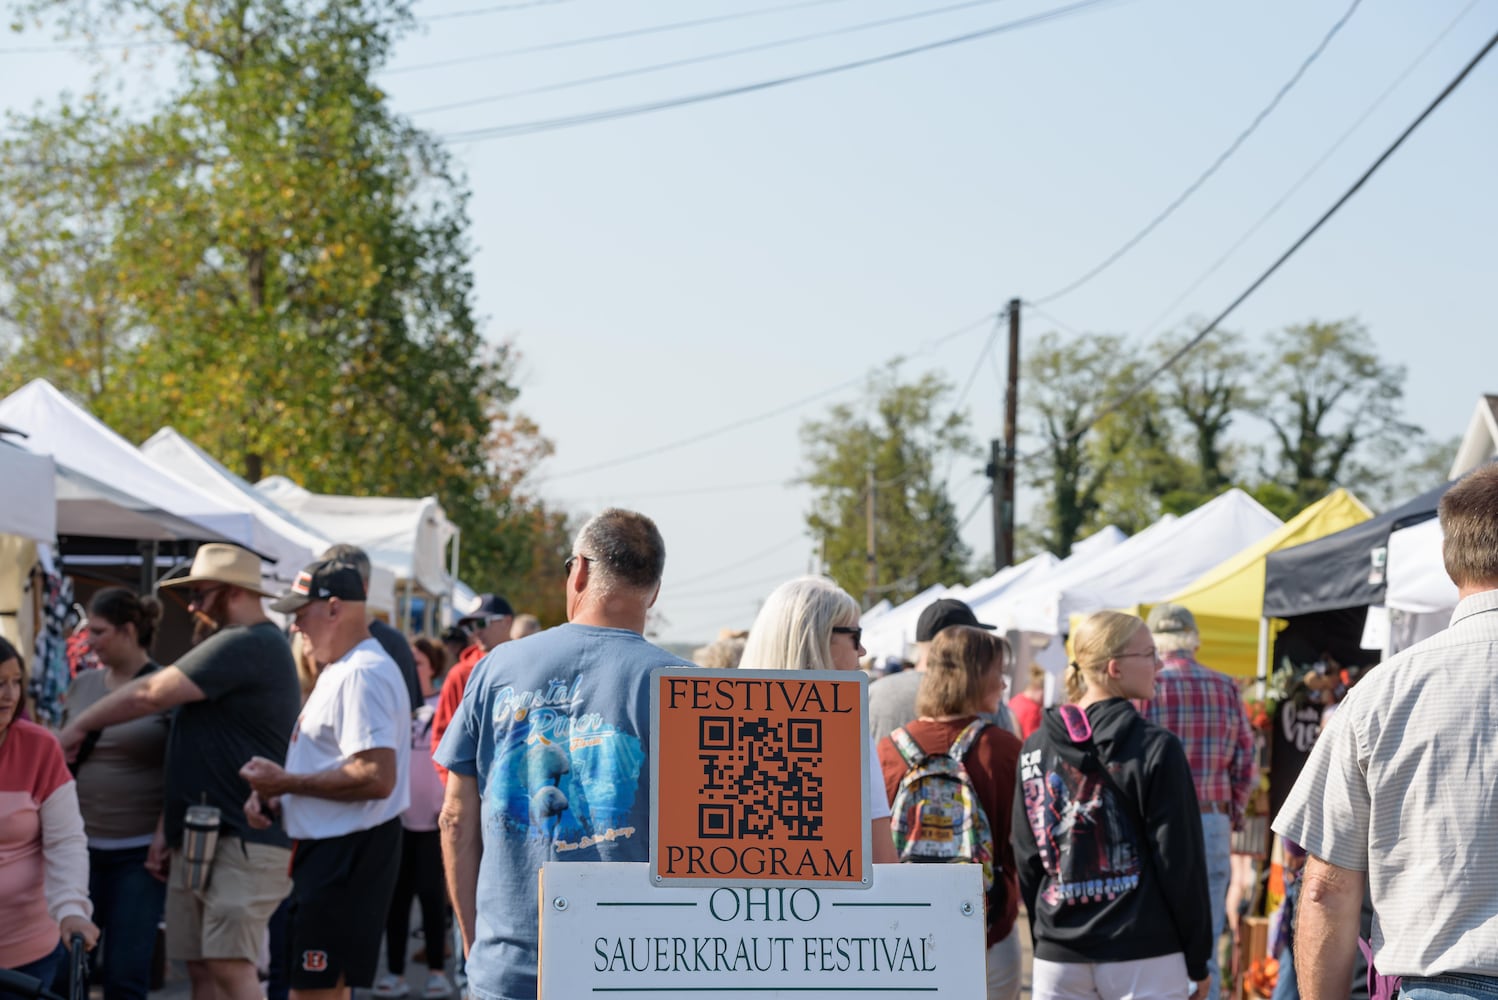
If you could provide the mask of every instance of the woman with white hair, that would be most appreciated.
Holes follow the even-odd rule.
[[[820,577],[801,577],[782,584],[769,595],[751,627],[739,665],[747,669],[858,670],[864,650],[861,644],[860,612],[857,601],[831,581]],[[868,754],[872,853],[874,863],[898,863],[890,831],[890,811],[875,747],[871,739]]]

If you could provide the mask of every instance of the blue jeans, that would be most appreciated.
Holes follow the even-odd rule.
[[[1212,949],[1209,964],[1210,986],[1206,995],[1209,1000],[1217,1000],[1220,995],[1220,974],[1218,953],[1225,922],[1226,896],[1231,877],[1231,817],[1225,814],[1203,813],[1201,817],[1204,843],[1212,926]]]
[[[1294,967],[1294,956],[1291,947],[1285,947],[1277,957],[1279,964],[1276,985],[1270,1000],[1299,1000],[1298,984]]]
[[[1404,978],[1399,995],[1401,999],[1418,1000],[1498,1000],[1498,978],[1465,974],[1448,974],[1430,978]]]
[[[158,928],[163,914],[166,886],[144,868],[148,847],[134,848],[110,849],[89,849],[90,875],[90,895],[94,905],[93,919],[102,931],[102,964],[94,978],[103,984],[105,1000],[145,1000],[150,989],[151,969]]]
[[[38,960],[19,966],[9,970],[39,979],[44,989],[50,989],[57,975],[65,966],[68,953],[60,942],[52,953]],[[0,1000],[22,1000],[19,995],[0,988]]]

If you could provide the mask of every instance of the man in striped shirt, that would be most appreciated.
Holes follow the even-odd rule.
[[[1142,709],[1149,720],[1176,734],[1186,751],[1201,813],[1212,914],[1213,953],[1209,962],[1210,984],[1206,997],[1217,1000],[1221,982],[1217,953],[1225,919],[1226,896],[1231,874],[1231,833],[1242,826],[1244,810],[1256,778],[1253,736],[1237,685],[1229,678],[1203,665],[1195,659],[1201,641],[1193,614],[1181,605],[1165,603],[1152,608],[1147,620],[1161,664],[1156,681],[1156,697]]]
[[[1333,715],[1272,827],[1307,850],[1295,944],[1298,985],[1304,1000],[1346,998],[1353,968],[1366,872],[1374,911],[1372,957],[1379,974],[1403,977],[1399,996],[1412,1000],[1498,997],[1498,755],[1494,746],[1498,725],[1498,464],[1474,471],[1445,494],[1439,507],[1446,570],[1460,595],[1448,629],[1393,656],[1361,679]]]

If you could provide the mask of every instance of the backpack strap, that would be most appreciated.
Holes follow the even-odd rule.
[[[890,734],[890,739],[904,761],[908,769],[914,767],[927,756],[904,726],[895,728]]]
[[[961,763],[978,738],[981,732],[989,723],[980,716],[968,725],[958,736],[949,749],[948,754],[954,761]]]

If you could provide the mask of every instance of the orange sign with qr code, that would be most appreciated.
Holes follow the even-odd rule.
[[[869,886],[871,879],[869,827],[869,749],[867,733],[867,677],[860,672],[662,668],[652,674],[652,877],[656,884]]]

